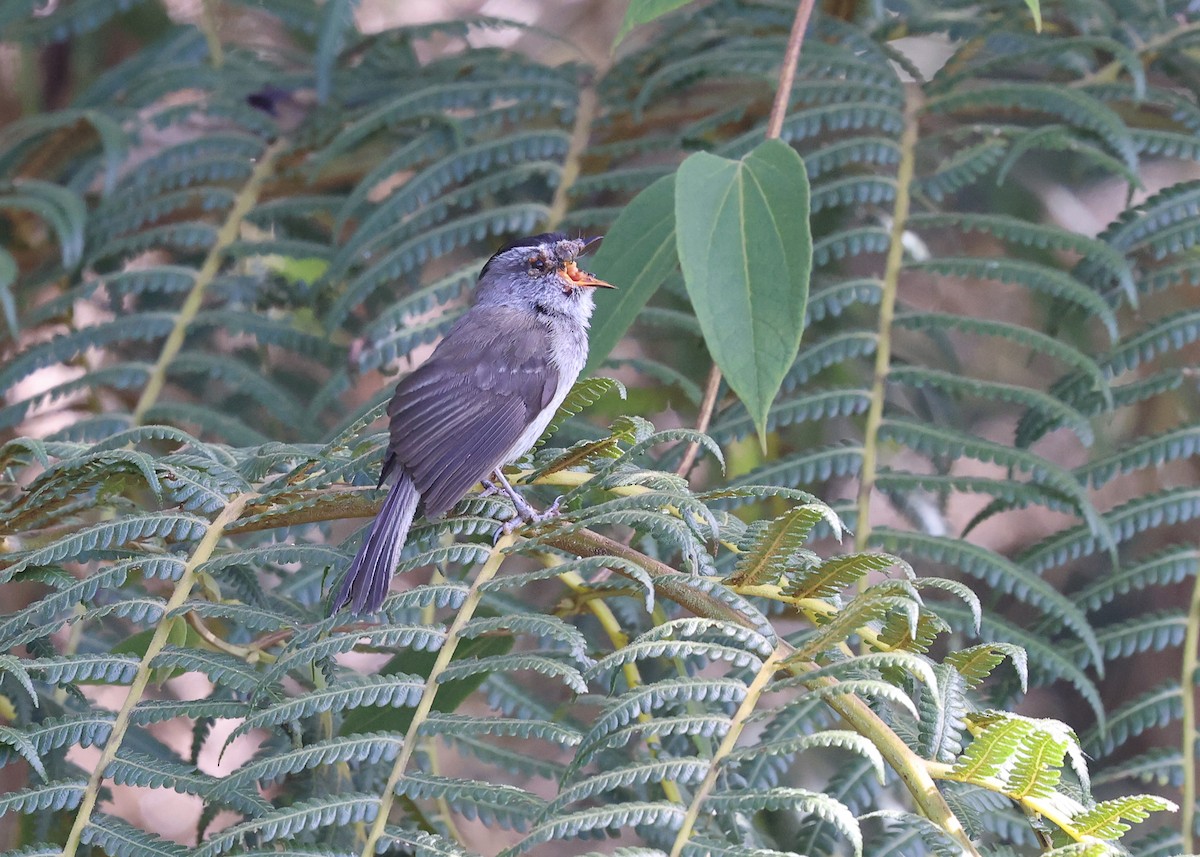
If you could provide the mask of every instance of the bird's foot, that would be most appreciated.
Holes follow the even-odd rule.
[[[515,516],[502,524],[498,531],[494,541],[499,539],[501,535],[508,535],[523,525],[540,525],[560,517],[562,513],[560,508],[562,497],[560,496],[549,506],[544,510],[539,512],[526,502],[523,501],[523,509],[519,507]]]
[[[539,512],[514,488],[501,471],[497,469],[494,474],[495,482],[484,481],[484,485],[492,488],[494,493],[505,493],[513,504],[516,512],[515,516],[502,524],[497,531],[494,541],[498,541],[501,536],[510,534],[523,524],[540,525],[561,516],[561,495],[546,509]]]
[[[536,525],[544,524],[561,516],[561,502],[563,498],[560,494],[546,509],[539,512],[527,503],[524,510],[518,510],[518,517],[506,522],[506,526],[511,525],[515,526],[521,523]]]

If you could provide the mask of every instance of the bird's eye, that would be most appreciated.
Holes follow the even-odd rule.
[[[546,269],[547,263],[545,256],[531,256],[529,262],[531,267],[539,271],[543,271]]]

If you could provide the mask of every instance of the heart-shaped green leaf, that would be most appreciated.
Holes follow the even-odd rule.
[[[797,354],[803,327],[812,261],[812,241],[809,223],[809,184],[801,157],[780,140],[766,140],[738,162],[703,152],[690,156],[676,172],[675,215],[678,251],[686,286],[710,353],[729,384],[749,410],[764,445],[767,412]]]

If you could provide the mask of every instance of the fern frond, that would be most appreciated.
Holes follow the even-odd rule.
[[[501,857],[515,857],[544,842],[570,838],[590,838],[597,833],[614,834],[623,828],[650,825],[670,831],[676,830],[682,825],[685,813],[684,808],[672,803],[639,801],[628,801],[619,804],[587,808],[573,812],[561,813],[552,819],[534,826],[525,838],[512,847],[501,852]]]
[[[1095,133],[1120,157],[1131,172],[1137,169],[1137,156],[1127,128],[1119,115],[1100,101],[1081,91],[1041,82],[1010,82],[971,87],[967,90],[932,97],[925,108],[934,114],[974,113],[981,110],[991,112],[1019,109],[1056,116],[1070,124]]]
[[[962,540],[880,528],[875,531],[875,536],[882,548],[904,554],[919,556],[938,562],[944,562],[986,582],[989,586],[1008,593],[1041,610],[1072,631],[1085,645],[1096,660],[1100,660],[1100,648],[1093,629],[1074,599],[1067,598],[1042,579],[1029,572],[1023,564],[1013,563],[997,553]]]
[[[853,416],[865,413],[870,405],[869,391],[856,389],[808,390],[796,398],[787,398],[772,405],[767,412],[766,431],[773,431],[779,428],[801,422],[835,418],[841,416]],[[730,415],[723,415],[710,431],[711,436],[721,442],[740,440],[756,431],[754,420],[740,403],[732,408]]]
[[[119,817],[109,814],[94,814],[81,837],[81,842],[99,848],[112,857],[185,857],[189,850],[184,846],[134,827]]]
[[[722,813],[749,812],[787,808],[800,813],[814,815],[834,825],[849,841],[855,855],[862,856],[862,834],[857,819],[849,809],[839,802],[822,793],[793,788],[776,788],[764,790],[741,789],[735,792],[718,792],[709,796],[704,805],[712,811]]]
[[[197,795],[210,800],[214,799],[240,812],[254,816],[260,816],[270,811],[271,805],[254,791],[242,792],[222,788],[220,780],[202,773],[193,766],[180,763],[174,760],[159,758],[135,752],[123,747],[119,755],[105,770],[105,777],[118,785],[128,785],[154,789],[169,788],[181,794]]]
[[[73,654],[23,660],[21,664],[29,673],[52,685],[63,685],[89,681],[104,684],[127,684],[132,681],[138,666],[138,658],[124,655],[108,654]]]
[[[371,822],[378,813],[379,799],[376,795],[350,793],[324,796],[296,803],[251,820],[226,828],[192,851],[194,857],[216,857],[230,851],[240,842],[244,842],[252,836],[258,843],[266,843],[301,832],[337,825],[342,826],[360,822]]]
[[[974,145],[963,148],[939,165],[937,171],[921,178],[918,185],[921,192],[937,203],[974,184],[977,180],[991,172],[1003,158],[1009,147],[1008,141],[1004,139],[986,139]]]
[[[832,478],[857,475],[862,465],[863,449],[855,446],[840,445],[812,452],[783,457],[762,466],[741,477],[732,480],[732,485],[738,488],[761,484],[775,484],[788,489],[801,485],[809,485]]]
[[[1120,290],[1130,294],[1134,287],[1129,263],[1120,252],[1104,242],[1061,229],[1029,222],[1015,217],[999,214],[960,213],[950,214],[918,213],[910,216],[910,224],[916,229],[959,229],[965,232],[981,231],[1007,242],[1040,250],[1052,250],[1076,253],[1119,284]],[[984,279],[996,279],[987,271],[1012,271],[1011,280],[1001,280],[1040,289],[1050,284],[1064,292],[1064,299],[1094,304],[1094,299],[1084,299],[1078,285],[1068,285],[1074,279],[1064,274],[1062,279],[1054,275],[1055,270],[1044,266],[1012,265],[1014,260],[976,258],[978,276]],[[953,266],[970,265],[973,261],[969,257],[949,259]],[[1111,308],[1101,311],[1101,318],[1111,317]],[[947,273],[962,276],[974,276],[969,273],[956,274],[952,268]],[[931,263],[918,263],[917,267],[928,267]],[[1115,321],[1109,330],[1116,332]]]
[[[1187,621],[1181,611],[1157,611],[1144,614],[1132,620],[1116,623],[1097,629],[1097,637],[1107,662],[1120,658],[1133,656],[1148,651],[1162,651],[1168,648],[1180,648],[1186,635]],[[1091,653],[1081,652],[1078,659],[1081,666],[1087,667],[1091,661]]]
[[[372,705],[377,706],[410,707],[415,705],[423,692],[425,682],[420,678],[402,674],[363,676],[343,676],[329,686],[305,693],[249,715],[229,737],[227,744],[235,738],[252,730],[282,724],[318,713],[338,711]]]
[[[528,791],[510,785],[447,777],[410,771],[397,783],[396,793],[414,800],[425,799],[444,800],[452,807],[470,817],[477,817],[486,825],[522,831],[544,811],[545,802]]]
[[[1122,565],[1080,590],[1071,593],[1071,598],[1090,612],[1094,612],[1120,595],[1154,586],[1162,586],[1178,583],[1200,572],[1200,553],[1190,545],[1176,545],[1164,549],[1140,563],[1132,565]]]
[[[793,598],[831,598],[872,572],[885,571],[892,568],[899,568],[904,577],[911,578],[914,574],[910,566],[902,560],[885,554],[861,553],[833,557],[812,567],[799,569],[789,577],[784,590],[786,595]]]
[[[924,367],[900,366],[891,368],[888,379],[893,382],[919,388],[931,387],[952,396],[967,395],[986,400],[1008,402],[1036,412],[1041,412],[1049,418],[1070,427],[1084,445],[1090,446],[1094,438],[1092,426],[1086,416],[1053,396],[1027,387],[966,377],[947,371]]]
[[[1093,836],[1108,840],[1115,840],[1120,838],[1130,829],[1131,823],[1139,823],[1148,818],[1151,812],[1177,811],[1176,805],[1165,799],[1148,795],[1130,795],[1103,802],[1072,819],[1072,824],[1083,836]]]
[[[538,822],[543,822],[569,805],[594,798],[607,792],[624,790],[649,783],[668,781],[687,786],[697,784],[703,780],[712,764],[709,760],[692,758],[679,759],[666,758],[641,760],[588,777],[561,791],[555,799],[546,806]]]
[[[56,811],[64,809],[73,809],[77,807],[84,793],[86,782],[67,780],[61,780],[19,790],[0,797],[0,816],[13,811],[28,814],[45,810]]]
[[[806,504],[795,507],[760,530],[753,541],[739,558],[733,573],[725,579],[730,586],[762,584],[785,574],[792,563],[796,554],[804,545],[814,525],[823,520],[830,524],[836,533],[841,532],[841,523],[827,506],[813,504]]]
[[[531,671],[547,678],[558,680],[577,693],[587,693],[587,685],[578,669],[562,661],[540,655],[519,653],[458,660],[446,666],[441,675],[444,681],[457,680],[477,675],[498,672]]]
[[[1091,753],[1097,756],[1107,756],[1133,738],[1152,728],[1164,726],[1179,719],[1183,713],[1183,702],[1180,687],[1176,681],[1172,680],[1163,683],[1109,712],[1106,730],[1093,730],[1083,739],[1083,746]]]
[[[1200,513],[1200,492],[1189,487],[1182,487],[1136,498],[1104,514],[1103,519],[1114,540],[1118,545],[1147,530],[1193,519]],[[1101,540],[1086,528],[1075,527],[1045,540],[1023,553],[1020,558],[1020,563],[1038,574],[1077,558],[1092,555],[1101,545]]]

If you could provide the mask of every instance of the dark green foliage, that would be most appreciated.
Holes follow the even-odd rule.
[[[630,36],[609,69],[542,62],[543,52],[478,47],[477,34],[504,24],[482,19],[360,35],[349,2],[246,4],[280,40],[276,50],[228,38],[218,63],[200,29],[159,21],[149,41],[74,93],[70,107],[29,115],[0,131],[0,583],[24,582],[31,601],[0,614],[0,764],[28,766],[27,786],[0,798],[0,812],[22,815],[22,855],[59,854],[76,818],[79,851],[120,857],[239,854],[358,855],[367,841],[396,853],[468,854],[453,819],[476,819],[495,832],[489,853],[589,849],[591,839],[620,834],[630,854],[744,854],[959,854],[962,848],[894,774],[905,759],[929,762],[952,816],[988,854],[1034,850],[1039,800],[1075,800],[1066,817],[1109,839],[1163,804],[1142,795],[1095,803],[1076,741],[1062,725],[1014,715],[1024,684],[1079,696],[1096,720],[1076,724],[1105,792],[1183,784],[1178,725],[1191,692],[1176,663],[1190,627],[1181,592],[1197,581],[1195,345],[1199,185],[1182,181],[1121,210],[1093,237],[1043,216],[1038,189],[1136,183],[1149,163],[1200,157],[1194,14],[1183,2],[1045,3],[1039,34],[1024,2],[862,5],[848,22],[816,10],[781,129],[812,178],[813,270],[803,338],[777,397],[748,410],[721,386],[705,433],[650,424],[693,424],[710,362],[677,262],[672,204],[676,166],[696,150],[736,160],[762,144],[794,5],[723,0],[692,6]],[[383,613],[368,623],[325,615],[325,595],[347,566],[361,533],[336,522],[373,513],[387,389],[455,319],[486,257],[507,237],[548,227],[603,231],[630,209],[594,261],[625,292],[601,296],[592,363],[624,382],[583,381],[540,446],[517,466],[532,500],[565,496],[562,522],[517,532],[500,575],[475,588],[510,503],[470,496],[443,521],[417,522]],[[22,3],[0,4],[0,29],[23,48],[120,32],[123,1],[75,0],[37,18]],[[124,787],[198,796],[197,849],[131,826],[103,801]],[[220,778],[207,767],[220,719],[264,743]],[[926,82],[892,41],[900,35],[935,39],[952,53]],[[1184,839],[1172,832],[1124,839],[1136,855],[1179,854]],[[88,685],[133,687],[126,712],[89,703]],[[113,752],[92,784],[66,753],[95,746]],[[169,679],[185,671],[205,677],[211,689],[199,698],[176,698]],[[1171,666],[1132,692],[1121,680],[1152,654]],[[674,472],[693,440],[712,457],[685,478]],[[168,749],[154,727],[183,721],[191,746]],[[742,442],[760,423],[768,453]]]

